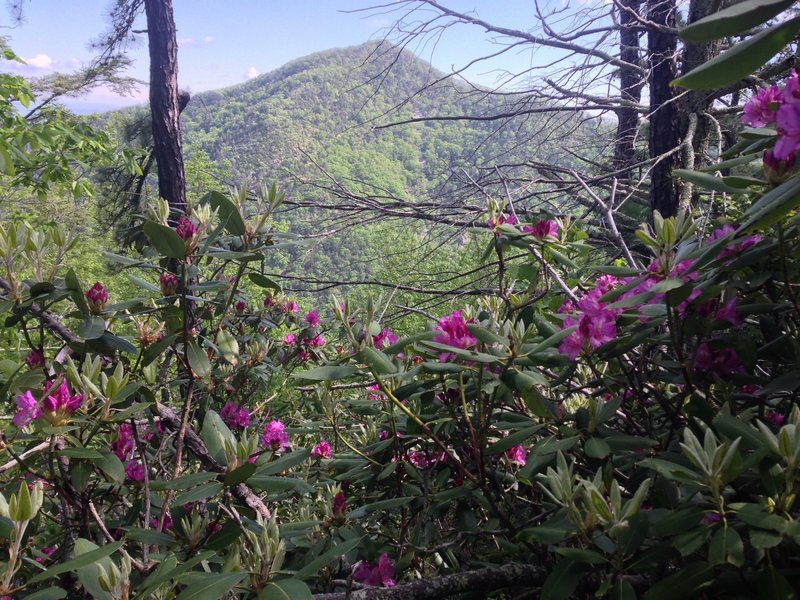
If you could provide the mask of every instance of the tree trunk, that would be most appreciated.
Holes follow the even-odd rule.
[[[172,0],[144,0],[147,21],[150,61],[150,103],[155,156],[158,173],[159,195],[169,203],[173,219],[176,215],[186,213],[186,190],[179,118],[180,106],[177,82],[177,51],[176,30],[173,17]]]
[[[614,170],[621,171],[619,179],[631,179],[630,169],[635,162],[635,143],[639,121],[639,114],[635,108],[622,106],[616,112],[618,123],[614,152]],[[620,59],[628,63],[639,64],[639,38],[638,23],[635,18],[640,8],[641,0],[620,0],[618,9],[620,28]],[[620,90],[622,99],[635,103],[639,103],[641,99],[641,93],[644,81],[641,73],[629,68],[620,68]]]
[[[677,109],[673,100],[673,89],[668,85],[677,75],[676,63],[677,41],[676,34],[650,27],[648,34],[648,46],[650,69],[648,80],[650,99],[650,114],[649,151],[650,157],[656,161],[651,170],[651,208],[660,212],[663,217],[675,216],[678,211],[678,191],[673,180],[673,170],[678,163],[679,154],[674,151],[679,144],[677,121]],[[648,20],[658,25],[675,29],[676,0],[649,0]]]

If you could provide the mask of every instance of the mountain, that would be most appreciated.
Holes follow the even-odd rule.
[[[372,42],[358,46],[331,50],[304,57],[241,85],[195,95],[182,116],[184,143],[189,155],[199,150],[229,169],[236,182],[277,180],[288,192],[290,210],[280,216],[290,230],[315,243],[290,250],[274,258],[273,267],[287,274],[311,274],[326,280],[361,280],[387,276],[387,255],[395,255],[392,276],[412,285],[431,285],[451,274],[453,256],[465,257],[465,236],[429,221],[416,221],[414,225],[377,221],[374,213],[358,211],[358,205],[324,189],[340,184],[356,194],[370,194],[376,202],[392,205],[393,215],[412,211],[424,203],[426,214],[458,221],[470,220],[486,209],[484,194],[473,182],[500,164],[523,164],[532,159],[551,162],[572,160],[553,139],[553,131],[538,115],[516,120],[448,120],[419,122],[383,128],[375,126],[425,116],[472,115],[478,117],[506,112],[524,103],[524,96],[512,94],[500,95],[448,78],[408,51]],[[425,277],[414,260],[436,246],[450,257],[435,262],[450,268]],[[581,128],[574,117],[566,123],[580,145]],[[345,227],[335,235],[310,237]]]

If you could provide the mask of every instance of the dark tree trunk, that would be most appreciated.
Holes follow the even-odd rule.
[[[148,33],[150,61],[150,103],[155,156],[158,174],[159,195],[169,203],[173,216],[186,212],[186,198],[185,179],[179,118],[180,105],[177,81],[177,51],[176,30],[173,17],[172,0],[144,0]]]
[[[635,108],[622,106],[616,111],[618,123],[614,152],[614,169],[621,172],[620,179],[629,179],[631,174],[629,170],[635,162],[635,143],[639,120],[639,114]],[[638,64],[640,51],[638,24],[635,17],[640,8],[641,0],[620,0],[618,9],[620,26],[620,59],[627,63]],[[635,103],[639,103],[641,99],[641,91],[644,84],[642,74],[632,69],[620,68],[620,87],[622,99]]]
[[[678,211],[678,191],[673,179],[673,170],[678,163],[678,153],[674,151],[679,144],[677,109],[673,100],[673,89],[668,85],[677,75],[676,61],[677,39],[676,34],[650,27],[648,34],[648,47],[650,70],[648,79],[650,103],[649,155],[656,161],[651,170],[651,208],[660,212],[663,217],[675,216]],[[649,0],[648,19],[657,25],[675,28],[676,0]]]

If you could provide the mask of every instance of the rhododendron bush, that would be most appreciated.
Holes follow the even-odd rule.
[[[519,593],[545,598],[793,597],[799,587],[800,366],[798,281],[800,180],[792,169],[799,142],[794,128],[797,76],[755,94],[744,112],[742,142],[720,158],[743,172],[730,178],[686,171],[678,175],[702,188],[731,195],[726,208],[663,219],[659,214],[614,248],[592,243],[576,217],[520,219],[511,205],[493,199],[479,232],[500,267],[495,295],[453,305],[422,331],[400,338],[373,302],[359,307],[344,297],[306,307],[265,274],[264,262],[275,242],[271,217],[283,197],[273,186],[257,194],[211,192],[177,219],[163,201],[151,204],[141,229],[152,246],[140,257],[106,256],[129,270],[142,295],[124,298],[101,282],[85,281],[69,263],[70,236],[59,228],[40,233],[19,222],[0,226],[4,326],[17,345],[7,348],[0,366],[5,412],[0,463],[0,596],[14,598],[312,598],[444,597],[445,592],[497,598]]]

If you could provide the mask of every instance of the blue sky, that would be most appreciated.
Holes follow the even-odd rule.
[[[365,0],[173,0],[179,43],[179,85],[194,93],[229,86],[275,69],[296,58],[326,49],[354,45],[380,37],[397,15],[386,11],[348,12],[373,6],[382,2]],[[24,5],[24,22],[17,27],[0,29],[0,34],[9,38],[13,50],[28,61],[27,68],[3,62],[0,68],[32,76],[73,69],[91,59],[88,42],[98,37],[107,27],[106,15],[112,0],[27,0]],[[450,70],[453,65],[460,66],[480,48],[491,49],[477,28],[463,28],[449,32],[435,44],[411,48],[442,70]],[[473,11],[491,22],[514,28],[523,27],[532,10],[530,0],[453,0],[447,4],[458,10]],[[78,103],[69,103],[78,110],[115,107],[145,101],[147,94],[146,85],[133,98],[121,98],[104,89],[97,90]],[[143,80],[148,79],[146,35],[142,35],[139,43],[129,50],[136,63],[129,74]],[[469,71],[469,80],[489,86],[497,79],[488,66],[479,66]],[[532,60],[526,55],[506,55],[499,67],[515,68]],[[7,13],[0,13],[0,23],[7,24],[10,20]],[[561,0],[548,0],[555,5],[561,5]]]

